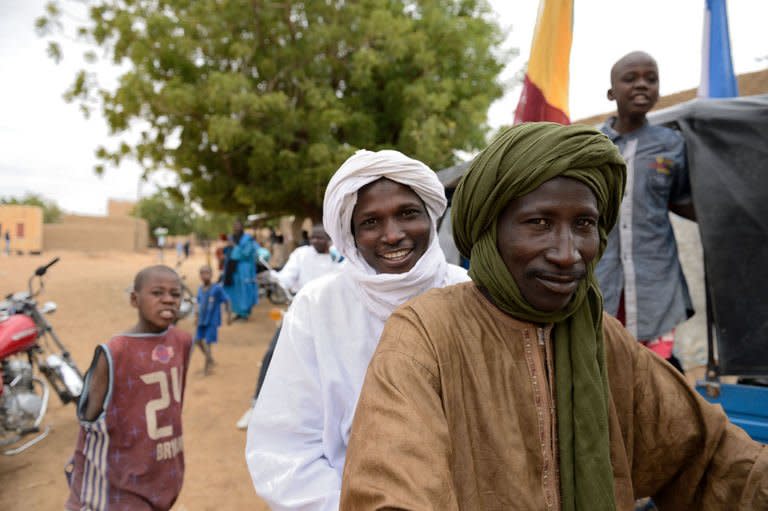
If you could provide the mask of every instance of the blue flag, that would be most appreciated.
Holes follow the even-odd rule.
[[[706,0],[702,54],[702,75],[698,93],[698,97],[709,97],[713,98],[738,96],[738,88],[736,78],[734,74],[731,53],[726,4],[726,0]]]

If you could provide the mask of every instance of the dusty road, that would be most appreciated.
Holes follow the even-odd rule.
[[[245,432],[235,429],[235,423],[250,401],[262,356],[274,330],[274,322],[267,317],[271,304],[261,303],[248,322],[221,327],[219,344],[213,349],[217,364],[214,374],[205,377],[202,372],[203,360],[199,352],[193,355],[187,383],[183,416],[185,457],[187,466],[183,490],[175,506],[174,511],[254,510],[259,511],[268,509],[254,493],[244,461]],[[58,254],[62,260],[49,271],[41,301],[54,300],[59,308],[49,319],[83,372],[88,367],[95,345],[108,339],[110,335],[130,326],[135,322],[135,311],[130,307],[126,290],[132,282],[133,275],[142,267],[157,262],[157,254],[151,254],[52,252],[40,256],[0,257],[0,295],[25,289],[28,276],[40,265]],[[61,511],[68,492],[63,473],[64,465],[74,448],[78,428],[73,404],[64,405],[53,395],[45,422],[53,427],[50,436],[29,450],[14,457],[0,456],[0,508],[4,511]],[[206,259],[198,253],[180,267],[192,290],[198,287],[197,269]],[[180,323],[181,328],[191,332],[194,324],[188,319]],[[166,261],[175,262],[175,255],[167,250]]]

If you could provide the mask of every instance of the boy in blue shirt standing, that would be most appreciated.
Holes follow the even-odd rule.
[[[683,138],[679,133],[669,128],[649,124],[646,115],[659,99],[659,73],[656,61],[645,52],[631,52],[617,61],[611,70],[611,87],[607,93],[608,99],[617,102],[617,115],[609,119],[601,129],[618,147],[627,163],[627,181],[619,219],[609,235],[606,249],[595,271],[603,295],[605,311],[618,318],[630,333],[647,347],[682,371],[682,366],[673,353],[674,328],[693,314],[692,304],[678,255],[677,245],[669,216],[670,211],[690,220],[695,220]]]
[[[211,344],[217,343],[218,329],[221,323],[221,307],[223,303],[227,313],[227,324],[231,324],[232,318],[229,298],[220,285],[212,282],[212,270],[209,265],[205,265],[200,268],[199,274],[202,284],[199,288],[197,295],[196,328],[195,344],[200,347],[205,356],[204,374],[208,375],[214,363],[211,348]]]

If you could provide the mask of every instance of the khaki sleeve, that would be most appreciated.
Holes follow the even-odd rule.
[[[401,309],[392,316],[387,323],[377,350],[369,366],[353,423],[342,483],[341,510],[354,511],[398,509],[456,511],[458,507],[450,472],[450,443],[447,422],[443,410],[437,364],[425,332],[415,314],[410,309]]]
[[[630,350],[634,359],[634,443],[633,480],[637,497],[652,496],[660,510],[700,509],[710,511],[768,509],[768,448],[750,439],[744,431],[730,423],[720,406],[710,404],[698,394],[674,368],[650,351],[633,341]]]

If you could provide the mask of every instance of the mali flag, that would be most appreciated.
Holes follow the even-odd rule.
[[[515,124],[530,121],[550,121],[566,124],[570,124],[568,106],[569,68],[573,21],[573,0],[540,0],[539,11],[534,34],[527,72],[525,76],[523,88],[515,114]]]

